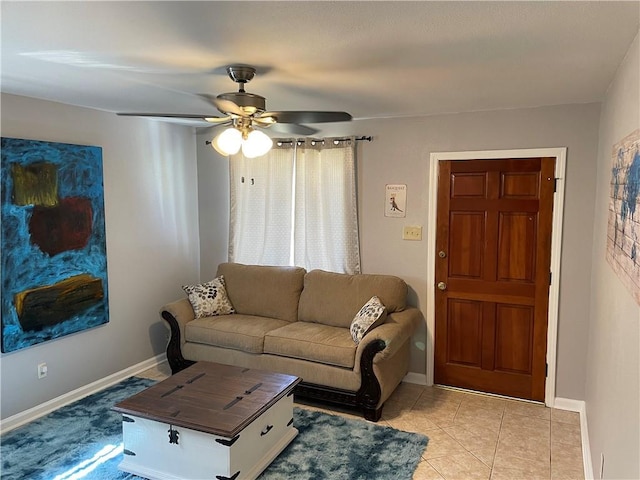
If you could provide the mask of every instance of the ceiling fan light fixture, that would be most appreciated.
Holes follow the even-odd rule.
[[[242,133],[237,129],[233,127],[224,130],[213,139],[211,143],[212,147],[220,154],[224,156],[228,156],[236,154],[240,149],[243,143]]]
[[[246,128],[242,130],[235,126],[226,129],[219,134],[210,142],[213,148],[220,154],[224,156],[230,156],[236,154],[242,149],[243,155],[247,158],[255,158],[266,154],[273,147],[273,142],[271,138],[259,130],[249,130],[247,134]]]
[[[247,158],[255,158],[266,154],[273,146],[273,142],[271,138],[264,133],[258,130],[251,130],[242,143],[242,149],[243,155]]]

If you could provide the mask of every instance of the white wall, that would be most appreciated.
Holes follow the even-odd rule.
[[[597,182],[592,256],[591,309],[589,328],[586,385],[586,406],[591,452],[595,478],[599,478],[601,453],[605,454],[604,478],[617,479],[636,479],[640,478],[640,334],[640,307],[606,261],[605,257],[613,146],[640,126],[640,48],[637,36],[607,93],[601,115],[597,169]]]
[[[327,128],[321,133],[326,136],[352,134],[374,136],[374,142],[359,142],[358,181],[362,267],[364,273],[384,273],[397,275],[405,279],[410,287],[410,302],[426,312],[427,272],[426,236],[422,242],[402,241],[401,234],[403,225],[427,225],[429,157],[431,152],[556,147],[568,147],[567,172],[561,275],[556,396],[583,400],[589,304],[585,301],[590,291],[590,265],[596,165],[599,105],[590,104],[432,116],[415,118],[362,120]],[[384,217],[384,186],[395,183],[407,185],[407,217],[402,219]],[[223,212],[220,208],[206,220],[201,216],[201,244],[223,253],[226,260],[227,237],[211,238],[212,226],[204,228],[207,221],[215,222],[221,229],[227,227],[228,209]],[[208,148],[204,157],[199,154],[199,170],[203,163],[218,165],[215,175],[211,173],[207,183],[228,198],[227,161]],[[426,369],[425,346],[431,339],[424,324],[414,337],[410,371],[423,374]],[[200,196],[200,212],[212,212],[216,208],[211,199]],[[222,253],[212,259],[222,258]]]
[[[200,240],[201,248],[200,257],[201,281],[208,281],[215,277],[217,266],[221,263],[228,261],[229,219],[230,200],[229,195],[229,163],[227,158],[221,156],[210,146],[205,144],[218,131],[201,133],[196,136],[199,175],[198,182],[198,196],[200,208]]]
[[[182,296],[181,285],[199,278],[199,253],[196,154],[193,129],[144,119],[118,117],[112,114],[39,100],[3,94],[1,98],[1,136],[102,146],[103,156],[110,322],[105,325],[0,356],[1,418],[6,418],[163,353],[166,345],[165,329],[158,314],[160,307],[166,302]],[[45,361],[50,369],[46,378],[37,380],[37,365]]]

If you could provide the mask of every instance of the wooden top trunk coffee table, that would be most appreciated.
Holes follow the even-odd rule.
[[[298,377],[258,370],[199,361],[194,365],[151,387],[115,405],[112,409],[123,414],[124,459],[118,467],[122,470],[151,479],[255,479],[295,437],[298,432],[293,426],[293,389],[302,380]]]

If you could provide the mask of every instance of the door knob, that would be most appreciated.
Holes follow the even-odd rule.
[[[437,284],[437,288],[443,291],[446,290],[447,286],[446,283],[442,282],[440,282]]]

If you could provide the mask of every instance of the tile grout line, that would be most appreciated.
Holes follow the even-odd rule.
[[[450,437],[463,448],[465,452],[469,454],[481,463],[489,468],[489,479],[492,473],[492,466],[490,467],[483,462],[480,458],[471,451],[456,438],[450,434],[443,428],[440,429]],[[452,426],[456,427],[456,419],[461,408],[464,400],[461,400],[457,405],[455,413],[452,420]],[[446,480],[448,480],[444,474],[434,465],[428,460],[426,460],[432,468]],[[494,451],[493,458],[495,458],[495,453],[497,446],[497,441],[494,447]],[[501,417],[501,424],[504,413],[504,408]],[[493,466],[493,459],[492,464]]]
[[[553,478],[552,461],[552,434],[553,436],[552,429],[553,422],[551,421],[552,412],[550,412],[549,427],[549,456],[548,460],[549,464],[549,478],[550,480]]]
[[[498,447],[500,441],[500,437],[502,432],[503,425],[505,418],[506,406],[505,404],[505,408],[503,410],[501,418],[500,427],[498,431],[498,436],[496,442],[490,473],[489,478],[490,479],[493,477]]]

